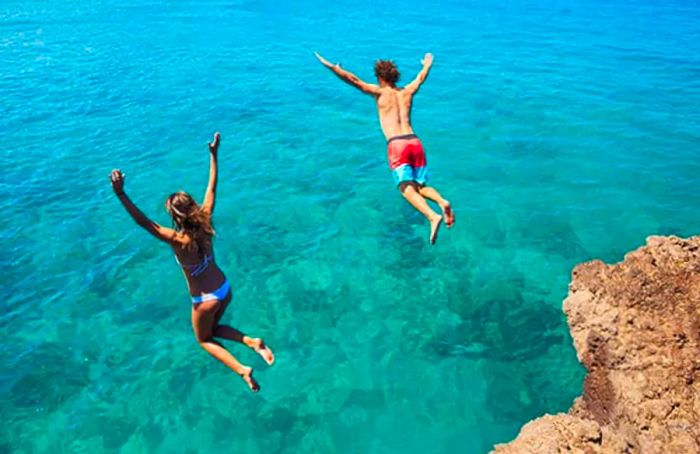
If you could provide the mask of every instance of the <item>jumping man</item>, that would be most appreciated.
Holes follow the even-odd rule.
[[[423,67],[414,80],[403,88],[395,86],[400,75],[395,63],[387,60],[378,60],[375,65],[375,73],[379,85],[366,83],[350,72],[344,69],[338,64],[333,65],[319,54],[315,53],[319,61],[333,72],[342,80],[375,98],[378,110],[380,125],[388,143],[388,155],[389,165],[400,192],[411,205],[428,219],[431,225],[430,238],[431,245],[435,243],[440,225],[444,221],[449,229],[454,224],[455,218],[449,202],[440,195],[435,188],[427,186],[427,164],[422,144],[411,127],[410,118],[413,97],[427,77],[433,61],[432,55],[427,53],[422,61]],[[431,209],[426,199],[436,202],[442,210],[442,216]]]

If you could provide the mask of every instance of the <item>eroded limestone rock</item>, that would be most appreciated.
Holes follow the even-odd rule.
[[[574,269],[568,296],[563,305],[579,360],[587,369],[583,395],[576,400],[567,414],[547,415],[527,423],[513,442],[494,448],[497,454],[578,452],[583,453],[700,453],[700,238],[649,237],[646,246],[626,255],[623,262],[610,266],[598,261],[581,264]]]

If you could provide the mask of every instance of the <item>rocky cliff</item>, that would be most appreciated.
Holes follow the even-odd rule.
[[[499,454],[579,452],[584,453],[700,453],[700,238],[649,237],[646,246],[626,255],[623,262],[613,265],[595,261],[576,266],[568,295],[563,305],[579,360],[587,369],[583,395],[575,400],[567,414],[546,415],[526,424],[512,443],[496,446],[494,452]]]

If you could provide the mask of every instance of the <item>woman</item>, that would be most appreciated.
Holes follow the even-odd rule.
[[[192,324],[196,338],[203,349],[241,376],[253,392],[259,391],[260,387],[253,377],[251,368],[241,364],[218,342],[214,338],[233,340],[244,344],[256,352],[271,366],[274,361],[274,355],[261,339],[248,337],[236,329],[226,325],[218,324],[232,297],[230,286],[223,273],[215,263],[212,244],[214,233],[212,222],[217,181],[217,155],[221,136],[216,132],[213,142],[209,143],[210,159],[210,172],[208,186],[201,206],[188,194],[184,192],[173,193],[166,199],[165,208],[172,218],[174,229],[166,228],[150,220],[134,205],[124,191],[124,174],[118,169],[113,170],[110,177],[114,192],[134,220],[152,235],[171,246],[178,262],[182,268],[192,300]]]

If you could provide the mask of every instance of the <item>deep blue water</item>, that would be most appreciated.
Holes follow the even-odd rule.
[[[696,2],[508,1],[496,5],[474,1],[400,2],[224,2],[94,1],[54,2],[5,0],[0,6],[0,145],[4,166],[0,186],[3,300],[0,304],[0,452],[483,452],[514,437],[523,423],[543,413],[565,411],[580,392],[583,378],[560,308],[574,264],[596,258],[615,262],[651,234],[692,235],[700,223],[700,5]],[[169,193],[182,188],[201,198],[207,179],[207,141],[216,129],[222,134],[216,244],[218,260],[234,286],[234,299],[225,320],[249,333],[265,337],[278,359],[270,370],[250,352],[231,345],[232,352],[255,369],[263,390],[253,396],[236,376],[206,355],[193,340],[185,284],[168,249],[137,228],[112,195],[106,175],[115,166],[127,172],[127,192],[156,221],[169,224],[162,202]],[[313,59],[314,49],[370,81],[375,58],[394,58],[407,82],[413,77],[425,52],[435,53],[435,66],[414,104],[413,123],[425,146],[434,183],[455,206],[458,224],[432,247],[426,241],[427,225],[394,190],[372,100],[342,84]]]

